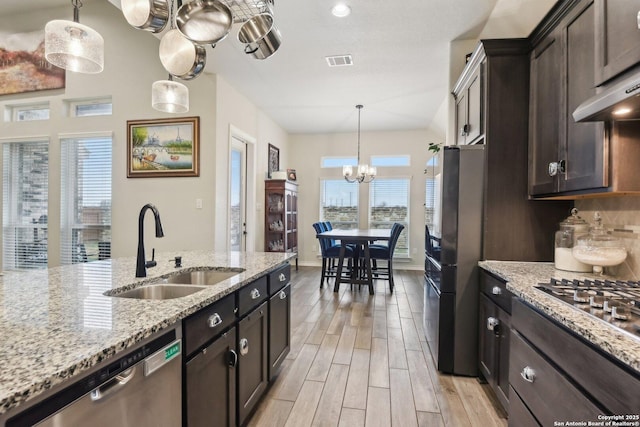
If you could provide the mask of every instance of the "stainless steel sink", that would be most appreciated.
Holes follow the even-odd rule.
[[[110,294],[110,296],[117,297],[139,299],[164,300],[183,297],[205,289],[203,286],[192,286],[181,284],[153,284],[139,287],[126,291],[120,293]]]
[[[164,279],[166,282],[174,284],[201,285],[213,285],[232,277],[235,276],[244,271],[244,269],[238,268],[226,268],[224,269],[205,269],[173,274]]]

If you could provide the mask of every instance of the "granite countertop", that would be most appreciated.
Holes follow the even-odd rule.
[[[0,279],[0,406],[0,415],[7,411],[92,367],[103,360],[166,328],[279,266],[296,255],[291,253],[255,253],[196,251],[156,254],[158,266],[147,270],[148,278],[135,278],[135,257],[113,259],[27,272],[7,272]],[[243,268],[244,272],[186,297],[166,300],[143,300],[104,296],[103,292],[117,288],[138,286],[169,274],[200,267]],[[172,261],[175,256],[182,256],[182,267],[176,269]]]
[[[555,269],[553,263],[522,262],[506,261],[480,261],[479,266],[505,280],[507,289],[516,295],[559,322],[577,334],[637,371],[640,371],[640,339],[618,329],[608,323],[588,314],[533,287],[535,284],[549,282],[550,278],[567,279],[574,279],[597,278],[596,276],[580,273],[569,272]],[[614,280],[619,278],[609,278]]]

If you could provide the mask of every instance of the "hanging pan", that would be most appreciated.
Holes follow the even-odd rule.
[[[159,55],[162,64],[167,71],[174,76],[184,80],[189,80],[198,76],[204,69],[206,62],[206,50],[204,46],[198,45],[185,38],[179,30],[175,29],[170,29],[162,38],[160,42]]]
[[[188,39],[199,44],[215,44],[224,39],[228,34],[233,23],[233,16],[229,7],[217,0],[194,0],[180,6],[176,14],[176,25],[179,31]]]
[[[245,45],[245,53],[251,54],[257,59],[265,59],[273,55],[280,46],[281,42],[281,35],[278,29],[274,26],[273,18],[269,13],[255,15],[243,24],[238,33],[238,40]]]
[[[156,33],[162,31],[165,27],[169,19],[169,8],[167,0],[122,0],[121,7],[123,14],[128,23],[135,28]]]

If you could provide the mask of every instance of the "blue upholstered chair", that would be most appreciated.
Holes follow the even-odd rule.
[[[334,240],[330,239],[320,238],[318,237],[322,258],[322,269],[320,287],[322,289],[325,279],[327,279],[327,285],[329,278],[335,278],[337,274],[337,270],[335,261],[339,259],[339,255],[341,247],[340,244],[336,244]],[[315,222],[313,227],[317,234],[327,231],[325,223],[319,222]],[[348,266],[347,271],[351,269],[351,264],[353,256],[353,250],[347,246],[345,254],[345,259],[348,259]]]
[[[398,239],[404,228],[403,224],[394,223],[391,230],[390,239],[387,244],[373,244],[369,246],[370,256],[372,264],[372,273],[375,278],[377,278],[389,281],[390,292],[393,292],[394,283],[393,278],[393,256]],[[387,261],[386,267],[380,267],[376,261],[383,260]]]

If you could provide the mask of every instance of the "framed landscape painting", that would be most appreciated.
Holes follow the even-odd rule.
[[[199,116],[174,119],[140,120],[127,121],[127,178],[162,177],[192,177],[199,176]]]
[[[37,32],[8,34],[0,32],[0,95],[16,94],[20,93],[54,89],[60,89],[65,87],[65,71],[49,63],[44,56],[44,31],[35,31]]]

